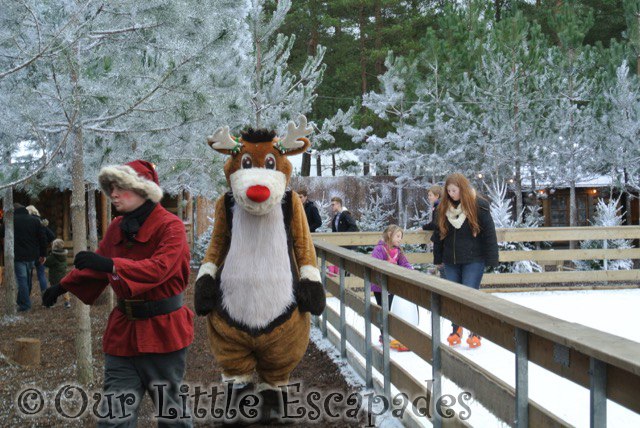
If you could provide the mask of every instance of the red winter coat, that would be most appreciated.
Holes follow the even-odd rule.
[[[110,225],[96,253],[113,259],[116,274],[98,272],[90,269],[73,269],[61,282],[62,287],[73,293],[86,304],[93,304],[109,283],[118,299],[160,300],[181,293],[188,285],[190,255],[183,223],[175,216],[158,204],[140,228],[132,243],[126,241],[120,227],[123,217],[116,218]],[[176,311],[142,320],[129,321],[117,307],[111,312],[103,338],[103,349],[105,353],[116,356],[133,356],[145,353],[166,353],[181,349],[191,344],[193,339],[193,313],[185,305]]]

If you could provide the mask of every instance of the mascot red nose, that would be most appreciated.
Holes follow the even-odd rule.
[[[212,352],[223,371],[223,381],[232,382],[236,392],[255,391],[262,399],[262,421],[268,420],[282,404],[282,386],[288,383],[290,374],[302,358],[308,345],[310,326],[310,314],[321,315],[327,302],[316,264],[317,258],[301,201],[295,192],[286,190],[291,176],[292,166],[287,157],[305,152],[311,145],[306,136],[312,132],[301,114],[298,125],[289,121],[286,137],[278,138],[275,132],[263,129],[242,131],[239,139],[231,137],[228,126],[219,128],[207,140],[214,150],[230,156],[223,169],[231,190],[217,200],[213,234],[196,280],[195,303],[196,313],[207,317],[208,336]],[[254,373],[260,382],[253,384]]]
[[[268,187],[259,185],[249,187],[247,191],[247,197],[253,201],[258,203],[266,201],[270,197],[270,192]]]

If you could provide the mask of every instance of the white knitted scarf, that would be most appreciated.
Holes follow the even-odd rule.
[[[461,204],[456,208],[450,205],[446,213],[447,218],[450,224],[456,229],[460,229],[466,218],[465,214],[462,210]]]

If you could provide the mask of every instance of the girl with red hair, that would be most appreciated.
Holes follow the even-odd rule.
[[[496,266],[498,262],[498,248],[495,227],[491,216],[489,204],[486,200],[478,196],[467,178],[458,172],[447,177],[444,188],[444,194],[438,207],[437,224],[431,239],[434,244],[434,264],[439,265],[444,264],[444,271],[446,279],[475,289],[479,289],[485,266]],[[454,346],[460,344],[462,337],[462,327],[452,323],[453,330],[448,339],[449,345]],[[470,332],[467,342],[472,349],[481,345],[480,337]]]

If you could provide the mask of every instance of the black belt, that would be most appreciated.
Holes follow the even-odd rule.
[[[183,305],[183,293],[166,298],[153,301],[148,301],[133,299],[117,299],[117,305],[118,309],[123,312],[129,321],[147,319],[155,316],[167,314],[180,309]]]

